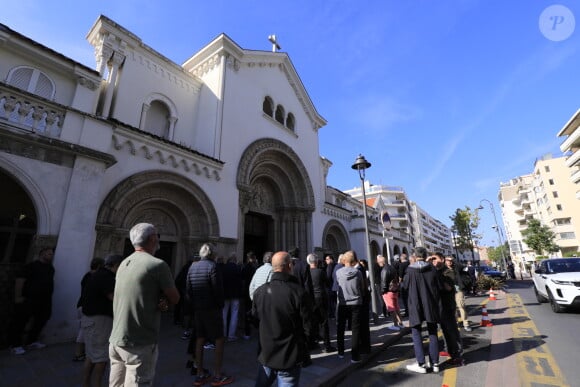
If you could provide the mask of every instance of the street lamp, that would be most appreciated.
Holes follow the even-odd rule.
[[[353,169],[358,171],[361,182],[361,185],[363,197],[363,209],[365,229],[366,247],[367,258],[371,290],[371,300],[373,320],[376,325],[378,322],[378,316],[377,293],[375,285],[374,264],[371,258],[370,241],[367,212],[366,195],[364,182],[365,178],[365,170],[371,167],[371,165],[360,153],[355,162],[351,167]]]
[[[503,269],[507,271],[507,260],[505,256],[504,249],[504,245],[502,237],[502,233],[497,221],[497,219],[493,204],[488,200],[486,199],[482,199],[478,208],[477,209],[479,210],[484,208],[482,204],[481,203],[485,201],[489,204],[491,210],[493,215],[495,225],[491,228],[494,228],[497,233],[500,246],[500,250],[502,259]]]

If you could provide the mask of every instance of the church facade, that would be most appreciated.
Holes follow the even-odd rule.
[[[87,38],[95,50],[95,69],[89,68],[0,24],[0,179],[3,193],[0,205],[1,321],[9,321],[12,309],[14,274],[23,264],[34,259],[42,247],[54,247],[56,272],[53,315],[46,329],[48,343],[73,339],[77,328],[75,305],[80,292],[80,281],[92,258],[132,252],[127,231],[139,221],[157,225],[162,245],[157,256],[165,260],[176,274],[189,256],[196,253],[203,242],[212,241],[224,256],[236,251],[240,260],[250,250],[260,257],[263,252],[299,247],[304,255],[313,251],[334,255],[352,248],[365,258],[365,235],[362,202],[325,184],[331,162],[320,155],[318,132],[327,122],[319,115],[287,53],[244,50],[225,34],[220,35],[180,66],[174,63],[109,18],[100,16],[90,30]],[[369,210],[372,255],[387,252],[376,210]]]

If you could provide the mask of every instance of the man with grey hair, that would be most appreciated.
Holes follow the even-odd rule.
[[[258,360],[260,364],[255,386],[262,387],[271,386],[276,379],[279,386],[299,386],[301,369],[305,362],[310,362],[307,344],[308,338],[311,334],[311,325],[310,321],[311,311],[310,297],[296,277],[292,275],[292,262],[289,254],[282,251],[274,254],[272,258],[272,264],[273,272],[271,281],[259,287],[255,292],[252,313],[259,321],[259,351]]]
[[[186,283],[186,291],[194,313],[194,325],[197,337],[195,355],[198,373],[194,381],[194,386],[200,386],[211,380],[212,385],[218,386],[233,383],[233,377],[222,374],[222,366],[225,337],[222,312],[224,305],[224,289],[221,269],[216,265],[215,258],[216,249],[212,244],[206,243],[201,246],[199,253],[201,260],[190,267]],[[214,373],[214,377],[204,371],[203,362],[203,346],[207,338],[215,340]]]
[[[313,312],[312,317],[312,334],[310,338],[310,348],[314,349],[318,347],[318,341],[320,338],[320,329],[323,329],[324,352],[333,352],[337,349],[331,346],[328,321],[328,313],[329,303],[327,290],[328,286],[328,281],[325,270],[319,268],[319,260],[316,254],[312,253],[307,256],[307,262],[310,267],[314,296]]]
[[[249,296],[253,301],[253,296],[257,288],[265,283],[269,282],[272,274],[272,270],[271,259],[274,253],[269,251],[264,253],[262,261],[263,261],[263,265],[258,268],[255,272],[250,283],[249,288]]]
[[[179,301],[179,293],[174,283],[169,266],[164,261],[153,256],[159,248],[159,235],[154,225],[146,223],[139,223],[130,230],[130,239],[135,251],[121,263],[117,271],[113,300],[113,327],[109,342],[109,356],[111,363],[109,383],[110,387],[131,386],[151,386],[153,383],[158,355],[158,343],[161,312],[168,310],[168,303],[175,304]]]
[[[418,246],[413,249],[412,256],[414,262],[408,266],[407,272],[404,278],[402,287],[408,291],[408,301],[409,325],[411,329],[416,360],[415,364],[405,366],[408,370],[419,373],[426,373],[430,367],[434,373],[439,373],[439,353],[437,333],[437,325],[440,320],[440,311],[439,307],[440,297],[440,292],[442,287],[440,279],[435,267],[430,263],[426,262],[427,254],[427,250],[423,247]],[[431,363],[431,367],[426,363],[421,334],[421,326],[423,322],[426,322],[429,339],[429,356]]]

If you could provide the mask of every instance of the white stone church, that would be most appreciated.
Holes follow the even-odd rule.
[[[212,241],[225,256],[236,251],[240,260],[250,249],[260,255],[267,250],[286,250],[297,245],[305,255],[311,251],[336,255],[350,248],[366,259],[362,204],[347,194],[326,185],[326,176],[332,163],[320,155],[318,131],[327,123],[316,109],[287,53],[243,49],[223,33],[181,65],[175,64],[140,40],[137,36],[106,17],[100,15],[87,36],[95,51],[95,69],[89,68],[0,24],[0,272],[0,332],[4,332],[12,310],[14,271],[35,258],[41,247],[54,246],[56,271],[53,315],[45,331],[47,342],[70,340],[77,334],[76,304],[80,291],[80,278],[88,270],[90,259],[114,253],[130,254],[128,231],[137,222],[155,223],[162,237],[159,255],[177,273],[189,255],[196,253],[203,242]],[[387,253],[377,209],[369,209],[372,256]],[[413,238],[390,241],[390,252],[410,250]]]

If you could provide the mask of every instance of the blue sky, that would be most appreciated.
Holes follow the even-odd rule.
[[[497,197],[500,182],[532,171],[534,160],[546,153],[561,154],[556,134],[580,105],[580,28],[562,41],[551,41],[540,31],[540,14],[552,4],[567,6],[574,16],[580,19],[580,4],[575,2],[474,0],[440,1],[331,1],[299,0],[280,2],[251,0],[241,1],[156,1],[96,1],[92,2],[21,0],[16,7],[13,1],[0,0],[0,22],[94,69],[93,50],[84,37],[100,13],[104,14],[140,37],[145,43],[177,63],[181,63],[223,31],[244,49],[271,50],[267,35],[276,34],[284,52],[288,53],[319,112],[329,123],[320,130],[320,154],[333,162],[327,184],[345,190],[359,185],[358,175],[350,167],[360,152],[373,164],[366,177],[374,184],[402,186],[410,197],[433,216],[450,225],[449,217],[456,208],[468,205],[475,209],[484,198],[493,202],[499,217]],[[491,213],[488,208],[481,212],[483,243],[497,243]]]

